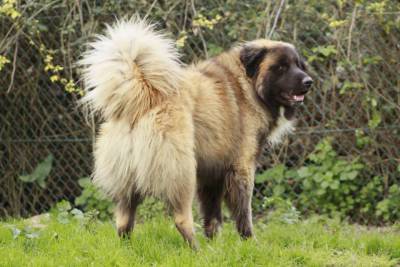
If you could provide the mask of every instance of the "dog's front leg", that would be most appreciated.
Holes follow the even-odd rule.
[[[254,171],[235,171],[227,178],[226,191],[226,197],[225,195],[226,202],[236,222],[236,226],[238,231],[242,238],[247,238],[253,236],[252,227],[252,216],[251,203],[252,195],[254,184],[253,182],[254,178]]]

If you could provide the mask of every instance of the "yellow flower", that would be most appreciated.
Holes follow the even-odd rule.
[[[15,20],[17,18],[21,16],[21,15],[15,8],[16,0],[3,0],[3,4],[1,5],[0,6],[0,14],[3,14]]]
[[[0,54],[0,71],[3,69],[4,65],[8,64],[9,63],[11,62],[4,56],[1,56]]]
[[[181,37],[177,39],[176,44],[179,48],[181,48],[185,46],[186,38],[187,40],[187,35],[185,31],[184,30],[181,34]]]
[[[62,71],[64,68],[62,66],[58,65],[54,66],[54,67],[53,71],[56,72]]]
[[[64,88],[66,92],[71,93],[76,93],[82,96],[84,95],[84,93],[82,89],[78,87],[76,87],[74,82],[73,80],[69,80],[67,84],[66,83]]]
[[[347,20],[332,20],[329,24],[330,27],[333,28],[338,28],[346,24],[347,22]]]
[[[367,10],[371,12],[382,13],[385,11],[386,2],[384,1],[380,2],[376,2],[369,4],[366,8]]]
[[[210,20],[205,17],[201,14],[199,14],[193,21],[193,26],[209,28],[207,29],[213,29],[216,24],[222,19],[222,16],[218,15],[216,15],[216,17]]]
[[[57,75],[52,75],[50,78],[51,82],[53,82],[53,83],[59,80],[61,78]]]
[[[53,56],[49,54],[47,54],[44,61],[47,63],[48,63],[52,62],[53,58]]]

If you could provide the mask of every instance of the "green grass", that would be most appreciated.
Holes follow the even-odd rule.
[[[197,236],[200,242],[200,250],[196,252],[190,250],[183,242],[170,219],[156,218],[137,225],[130,241],[117,238],[113,224],[96,221],[88,224],[73,219],[64,225],[53,218],[43,230],[33,230],[33,234],[38,233],[37,237],[28,236],[32,229],[15,236],[11,229],[24,229],[26,224],[22,221],[9,221],[0,223],[0,266],[192,266],[397,266],[400,262],[400,232],[395,227],[382,229],[377,228],[371,229],[318,219],[304,221],[293,225],[271,223],[266,225],[261,223],[256,224],[255,233],[258,238],[244,241],[239,238],[231,223],[226,223],[222,232],[216,239],[209,241],[202,236],[201,231],[197,228]]]

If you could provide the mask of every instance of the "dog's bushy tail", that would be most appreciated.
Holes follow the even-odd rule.
[[[178,93],[180,85],[182,68],[174,42],[161,33],[156,31],[154,26],[143,20],[135,18],[129,20],[119,21],[115,25],[107,27],[106,34],[97,37],[83,57],[79,64],[83,66],[83,75],[85,86],[85,94],[80,102],[94,112],[99,112],[107,120],[125,118],[133,123],[151,108],[159,103],[166,97]]]

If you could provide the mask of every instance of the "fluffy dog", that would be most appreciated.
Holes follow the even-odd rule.
[[[196,246],[193,227],[192,203],[197,191],[204,220],[204,232],[209,237],[214,236],[222,222],[221,203],[224,198],[236,222],[237,229],[241,236],[246,238],[252,235],[251,199],[257,159],[266,143],[275,144],[286,134],[294,129],[294,117],[295,103],[302,102],[313,81],[306,73],[304,64],[292,44],[261,39],[239,45],[220,55],[195,65],[186,67],[181,64],[174,43],[143,20],[134,19],[120,22],[108,28],[107,33],[93,42],[82,60],[86,93],[81,101],[94,112],[98,112],[103,119],[94,148],[94,165],[93,182],[117,203],[115,214],[117,229],[120,235],[127,235],[133,228],[136,208],[145,197],[150,195],[163,199],[173,208],[176,227],[192,248]]]

